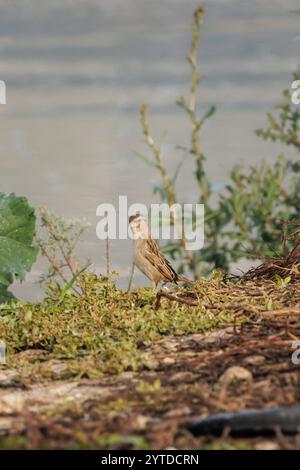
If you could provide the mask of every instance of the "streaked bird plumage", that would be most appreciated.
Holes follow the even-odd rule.
[[[129,217],[129,223],[134,236],[134,247],[133,260],[138,269],[150,279],[154,288],[156,288],[159,282],[167,283],[169,282],[177,284],[179,282],[192,283],[186,278],[178,274],[174,269],[168,260],[164,256],[155,240],[151,237],[151,233],[146,218],[138,213]]]

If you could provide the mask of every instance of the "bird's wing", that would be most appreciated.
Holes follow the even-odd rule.
[[[144,255],[147,260],[160,272],[165,279],[171,282],[176,282],[178,278],[178,275],[169,262],[163,255],[159,248],[158,244],[152,238],[148,238],[146,242],[144,248]]]

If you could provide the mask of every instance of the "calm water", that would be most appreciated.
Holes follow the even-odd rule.
[[[82,256],[91,256],[98,271],[104,267],[104,246],[95,237],[96,206],[102,202],[116,203],[119,195],[128,195],[129,202],[143,202],[148,204],[157,200],[152,194],[152,185],[157,179],[156,174],[133,156],[133,150],[145,151],[137,117],[140,103],[147,102],[151,105],[151,122],[155,135],[163,144],[163,155],[171,171],[181,155],[175,146],[188,144],[188,130],[185,117],[173,102],[187,90],[188,68],[184,60],[189,48],[191,16],[198,2],[187,0],[0,0],[0,78],[8,83],[7,106],[0,106],[0,128],[1,191],[11,191],[27,196],[33,206],[47,205],[50,209],[63,216],[86,218],[92,225],[81,247]],[[215,103],[219,111],[204,129],[203,146],[208,158],[207,168],[216,185],[225,183],[227,171],[237,162],[251,163],[275,156],[278,149],[259,140],[252,131],[265,124],[265,114],[280,98],[281,90],[291,84],[291,76],[299,61],[300,32],[299,16],[290,14],[290,10],[299,7],[299,0],[251,0],[206,0],[207,12],[204,26],[200,58],[202,78],[200,100],[202,110]],[[129,270],[131,245],[129,241],[112,243],[112,267],[121,273],[121,285],[125,285]],[[33,299],[41,295],[35,283],[42,268],[39,260],[25,283],[14,290],[23,298]],[[188,178],[193,164],[187,160],[178,187],[185,201],[193,201],[196,194]],[[137,283],[145,283],[145,279],[136,276]]]

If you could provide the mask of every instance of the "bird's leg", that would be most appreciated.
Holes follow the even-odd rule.
[[[128,285],[127,292],[130,292],[133,280],[135,265],[133,261],[132,264],[131,268],[129,281]]]
[[[157,286],[157,282],[153,281],[152,282],[152,286],[153,290],[155,290],[156,292]]]

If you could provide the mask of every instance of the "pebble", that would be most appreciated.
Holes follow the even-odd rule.
[[[220,378],[219,380],[221,384],[225,384],[230,385],[231,383],[244,381],[250,383],[252,383],[253,379],[252,373],[247,369],[239,366],[232,366],[227,369]]]
[[[193,379],[194,378],[194,374],[190,372],[186,371],[182,371],[184,372],[179,372],[172,375],[170,379],[170,382],[173,383],[189,381]]]
[[[249,356],[244,359],[244,363],[248,364],[249,365],[257,366],[263,364],[265,361],[265,357],[261,355],[252,355],[254,356]]]
[[[176,362],[174,358],[170,357],[167,357],[163,359],[162,362],[165,365],[172,365],[176,363],[174,362]]]

